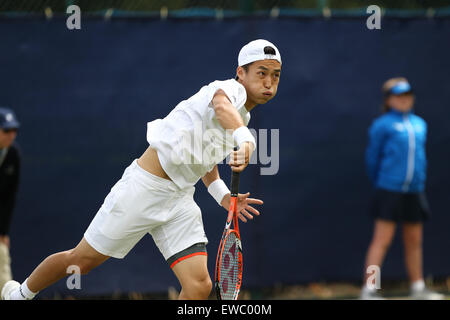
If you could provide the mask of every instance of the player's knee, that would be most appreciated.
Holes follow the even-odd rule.
[[[212,289],[212,282],[209,276],[209,275],[201,282],[201,286],[202,290],[201,290],[205,297],[206,298],[208,297]]]
[[[207,276],[200,278],[192,280],[188,286],[184,288],[183,289],[183,290],[188,298],[192,299],[207,299],[212,289],[212,282],[208,274]]]
[[[204,280],[203,287],[204,288],[205,298],[207,298],[208,297],[212,289],[212,282],[209,276]]]
[[[212,283],[210,278],[209,276],[204,279],[196,282],[197,291],[196,289],[198,295],[198,299],[204,299],[208,298],[212,288]]]
[[[88,261],[83,261],[79,263],[78,264],[78,265],[80,272],[81,275],[87,275],[91,270],[95,268],[95,266]]]
[[[71,250],[67,251],[67,268],[74,266],[78,269],[81,275],[85,275],[87,274],[98,265],[98,263],[94,258],[81,255],[77,252],[74,250]]]

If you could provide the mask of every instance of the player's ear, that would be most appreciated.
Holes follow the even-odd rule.
[[[242,80],[245,76],[245,71],[243,67],[239,66],[238,66],[236,70],[236,80],[240,79]]]

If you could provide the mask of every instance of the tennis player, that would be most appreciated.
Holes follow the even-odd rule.
[[[271,100],[276,95],[281,69],[281,56],[275,45],[265,40],[259,39],[246,44],[239,52],[236,78],[223,81],[215,81],[203,87],[190,98],[179,103],[165,118],[149,122],[147,126],[148,149],[125,170],[121,179],[114,185],[77,246],[70,250],[51,255],[41,262],[22,284],[12,280],[6,283],[2,290],[2,300],[32,300],[38,292],[65,277],[69,266],[79,266],[81,274],[85,274],[111,257],[123,259],[142,237],[149,233],[181,284],[180,299],[204,299],[209,296],[212,285],[207,267],[206,245],[208,241],[205,234],[200,209],[193,199],[196,184],[201,178],[209,192],[220,205],[228,211],[231,193],[220,178],[217,165],[230,155],[229,163],[233,171],[241,172],[245,169],[256,147],[255,140],[247,127],[252,109]],[[239,218],[244,222],[260,212],[251,205],[262,205],[262,200],[250,198],[247,194],[239,194],[238,201]],[[238,151],[233,151],[234,146],[239,146]]]

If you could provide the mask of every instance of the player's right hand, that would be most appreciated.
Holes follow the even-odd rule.
[[[242,172],[247,166],[250,160],[254,150],[254,145],[250,142],[244,142],[237,151],[233,151],[230,155],[230,159],[229,164],[231,167],[232,171],[237,172]]]
[[[249,198],[250,192],[245,193],[247,194],[238,194],[238,198],[237,207],[238,217],[241,221],[246,223],[248,219],[252,220],[254,218],[253,215],[259,216],[260,212],[255,208],[251,205],[257,204],[258,205],[263,205],[263,201],[259,199],[253,198]],[[221,204],[223,208],[227,211],[229,211],[230,201],[230,194],[227,194],[222,200]]]

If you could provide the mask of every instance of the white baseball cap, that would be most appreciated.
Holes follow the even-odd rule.
[[[244,46],[242,48],[239,53],[238,58],[238,65],[241,66],[260,60],[271,59],[277,60],[280,64],[282,63],[281,58],[279,51],[274,44],[266,40],[262,39],[258,39],[250,42]],[[263,51],[265,47],[272,47],[275,51],[275,55],[271,54],[267,54]]]

